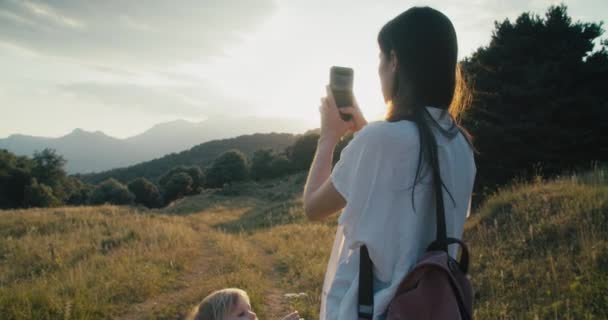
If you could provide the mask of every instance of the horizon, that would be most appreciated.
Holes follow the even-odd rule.
[[[100,131],[109,136],[122,139],[142,133],[158,124],[182,119],[196,122],[207,117],[234,115],[281,118],[307,123],[311,129],[319,126],[318,106],[332,65],[350,66],[355,69],[354,92],[364,114],[371,120],[381,119],[385,110],[377,74],[378,54],[376,35],[383,24],[411,6],[428,5],[442,11],[452,20],[458,35],[460,60],[471,55],[476,49],[489,43],[495,21],[513,20],[525,11],[543,16],[549,6],[564,3],[573,21],[606,22],[608,3],[597,0],[575,1],[459,1],[446,4],[439,1],[385,2],[381,4],[370,1],[341,1],[329,3],[262,0],[244,3],[223,1],[174,5],[162,1],[148,2],[145,7],[130,3],[112,2],[83,3],[72,1],[13,1],[0,3],[0,65],[6,70],[0,78],[0,105],[9,106],[0,120],[0,138],[16,134],[45,137],[61,137],[77,128],[90,132]]]
[[[209,118],[200,120],[198,119],[191,119],[177,118],[175,119],[152,124],[148,127],[143,129],[143,130],[124,137],[117,137],[100,130],[90,130],[80,127],[75,127],[67,131],[56,136],[50,136],[32,135],[18,132],[9,134],[9,135],[2,137],[0,139],[8,139],[17,136],[24,136],[38,138],[59,139],[74,133],[74,132],[81,131],[86,133],[95,134],[100,133],[111,138],[121,140],[126,140],[146,133],[160,126],[179,122],[183,122],[194,125],[200,125],[209,120]],[[287,131],[274,131],[272,132],[279,133],[300,134],[310,130],[318,129],[318,125],[316,128],[303,128],[301,126],[292,128],[295,130]],[[293,119],[274,117],[264,117],[266,118],[259,117],[259,119],[274,120],[291,120]],[[270,132],[260,132],[256,131],[247,134],[265,134]],[[253,115],[249,116],[237,117],[240,118],[246,118],[257,117]],[[236,136],[242,135],[241,133]]]

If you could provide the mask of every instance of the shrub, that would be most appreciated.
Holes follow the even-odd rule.
[[[25,187],[24,194],[24,207],[49,207],[61,205],[61,201],[54,196],[52,188],[42,183],[38,183],[38,182],[34,177],[30,184]]]
[[[160,186],[165,186],[174,174],[183,172],[187,174],[191,177],[192,181],[191,190],[188,194],[197,194],[201,192],[203,187],[205,183],[205,176],[202,170],[197,166],[178,166],[171,169],[162,176],[159,181]]]
[[[215,188],[222,187],[225,183],[229,184],[233,182],[246,180],[248,172],[246,156],[241,152],[237,150],[230,150],[223,153],[215,159],[211,167],[206,171],[207,182],[207,186]]]
[[[135,196],[131,193],[127,187],[118,181],[112,178],[110,178],[102,182],[94,188],[89,197],[88,203],[93,204],[99,204],[108,203],[121,205],[128,204],[132,204],[135,198]]]
[[[191,193],[192,189],[193,180],[190,175],[184,172],[178,172],[173,174],[163,187],[164,191],[164,196],[166,203],[168,203]]]
[[[313,133],[304,135],[298,138],[294,144],[290,146],[286,149],[287,156],[291,165],[291,169],[294,171],[308,170],[311,164],[315,154],[318,141],[319,137],[319,134]]]
[[[140,177],[132,181],[128,185],[128,189],[134,194],[135,198],[135,202],[143,205],[149,208],[156,208],[162,206],[162,198],[160,193],[157,187],[151,182],[144,178]]]

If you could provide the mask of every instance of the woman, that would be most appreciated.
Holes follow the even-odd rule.
[[[435,237],[435,201],[431,165],[439,166],[443,191],[448,237],[461,238],[465,219],[469,215],[472,190],[476,170],[472,145],[468,133],[455,122],[467,99],[457,63],[458,50],[455,30],[449,19],[438,11],[428,7],[413,7],[385,24],[377,36],[380,52],[379,73],[383,95],[388,107],[385,119],[367,124],[357,105],[340,110],[353,116],[351,121],[345,122],[340,119],[330,89],[320,105],[321,119],[321,132],[316,152],[304,190],[304,207],[306,215],[313,220],[322,219],[341,209],[336,237],[327,269],[322,295],[320,320],[357,320],[357,303],[359,260],[359,246],[366,245],[373,264],[374,319],[384,319],[388,303],[394,295],[398,285]],[[336,144],[347,131],[354,131],[354,137],[342,151],[339,160],[331,171],[332,155]],[[456,258],[457,248],[450,247],[450,255]]]

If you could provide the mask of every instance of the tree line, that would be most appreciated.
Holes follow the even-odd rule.
[[[258,181],[280,177],[300,171],[308,169],[314,156],[319,135],[315,133],[310,133],[301,136],[290,146],[280,153],[268,148],[255,151],[251,159],[238,149],[231,149],[222,153],[208,166],[175,166],[159,177],[157,184],[142,176],[124,183],[112,177],[95,184],[83,182],[76,176],[67,175],[65,169],[66,160],[53,149],[46,149],[35,152],[32,157],[18,156],[4,149],[0,150],[0,208],[50,207],[64,205],[94,205],[107,203],[122,205],[142,205],[149,208],[160,208],[179,198],[200,193],[205,189],[223,189],[236,182],[250,180]],[[350,139],[346,137],[335,150],[336,162],[340,152]]]
[[[139,177],[144,177],[157,184],[160,177],[172,168],[180,165],[189,166],[198,166],[203,168],[212,164],[212,163],[219,154],[232,149],[237,149],[249,157],[251,157],[256,150],[270,148],[279,153],[294,143],[298,136],[290,133],[272,133],[257,133],[230,138],[208,141],[192,147],[192,148],[175,153],[171,153],[158,158],[125,167],[99,172],[76,174],[81,180],[89,183],[96,184],[108,179],[109,178],[114,178],[121,182],[126,184],[130,181]]]

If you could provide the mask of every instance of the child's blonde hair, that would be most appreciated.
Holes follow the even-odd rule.
[[[249,305],[250,301],[248,294],[244,290],[236,288],[225,288],[227,289],[216,290],[203,299],[201,303],[194,308],[187,319],[190,320],[224,320],[231,310],[238,302],[240,298],[244,299]]]

